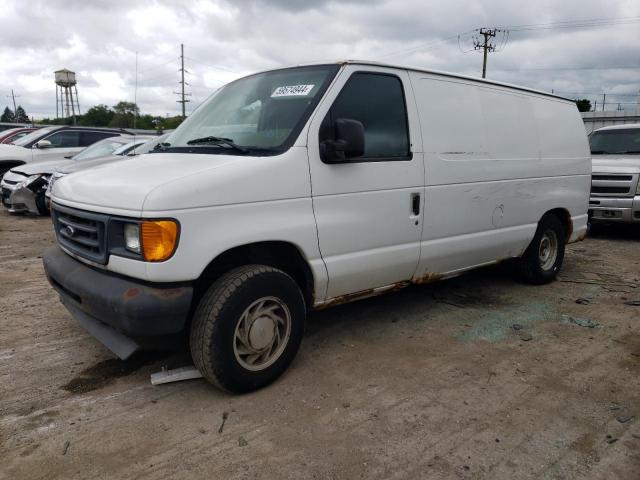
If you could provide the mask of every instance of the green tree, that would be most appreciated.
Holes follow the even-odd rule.
[[[578,99],[580,100],[575,100],[579,112],[587,112],[591,111],[591,104],[590,100],[586,99]]]
[[[176,116],[174,117],[163,118],[161,126],[162,124],[163,129],[168,130],[176,129],[182,122],[183,120],[184,119],[180,116]]]
[[[14,122],[15,120],[15,116],[13,111],[8,108],[10,107],[5,107],[3,114],[0,117],[0,122]]]
[[[78,124],[85,126],[98,126],[105,127],[109,125],[116,113],[106,105],[101,104],[92,107],[83,114],[81,118],[78,119]]]
[[[139,108],[135,103],[131,102],[120,101],[115,105],[113,107],[114,115],[109,124],[110,127],[130,128],[133,127],[133,121],[135,116],[139,115]]]
[[[15,115],[15,121],[18,123],[29,123],[30,121],[29,117],[21,105],[20,105],[16,108]]]

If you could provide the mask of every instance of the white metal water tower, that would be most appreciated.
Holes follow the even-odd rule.
[[[67,69],[62,69],[54,72],[55,76],[56,92],[56,115],[57,119],[61,115],[66,118],[72,116],[75,124],[75,116],[80,114],[80,110],[77,90],[75,73]]]

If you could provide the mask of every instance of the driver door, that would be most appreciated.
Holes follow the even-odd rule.
[[[347,65],[339,75],[319,106],[312,120],[308,141],[313,207],[317,225],[320,251],[326,266],[329,280],[325,298],[329,299],[352,293],[366,294],[371,289],[390,286],[412,278],[419,261],[424,199],[424,165],[417,113],[410,82],[406,71],[371,66]],[[320,155],[320,145],[333,131],[335,120],[345,118],[359,121],[364,125],[365,145],[364,155],[343,163],[324,163]]]

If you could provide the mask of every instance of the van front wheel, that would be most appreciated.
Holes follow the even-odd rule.
[[[557,217],[553,215],[546,215],[539,222],[534,238],[521,258],[520,263],[522,275],[525,281],[534,284],[545,284],[554,280],[562,265],[565,249],[565,233],[563,225]]]
[[[190,335],[190,344],[193,362],[207,380],[222,389],[234,393],[243,393],[258,389],[276,380],[288,367],[297,353],[303,336],[305,312],[305,302],[299,287],[290,276],[278,269],[261,265],[249,265],[234,269],[220,277],[205,293],[199,303],[193,318]]]

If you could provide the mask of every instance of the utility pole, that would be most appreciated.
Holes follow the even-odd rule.
[[[603,111],[605,111],[606,97],[606,93],[603,93],[602,112]]]
[[[190,73],[184,69],[184,46],[185,45],[181,44],[181,53],[180,57],[181,63],[181,67],[179,71],[181,72],[181,78],[180,82],[181,88],[181,92],[174,92],[174,94],[179,95],[181,99],[176,102],[180,103],[182,108],[182,119],[186,118],[186,110],[185,112],[186,103],[191,101],[185,98],[192,95],[189,93],[185,93],[185,85],[189,85],[185,81],[185,72]]]
[[[14,123],[17,123],[16,111],[16,109],[17,111],[15,98],[20,96],[18,94],[17,97],[14,93],[13,88],[11,91],[11,96],[7,96],[7,98],[12,98],[14,109],[13,108],[14,116]]]
[[[486,73],[487,57],[488,53],[496,51],[496,46],[489,40],[495,37],[497,33],[502,32],[502,30],[495,28],[485,28],[483,27],[478,30],[479,35],[483,36],[483,41],[478,38],[474,40],[474,50],[483,50],[483,59],[482,78],[486,78]]]

